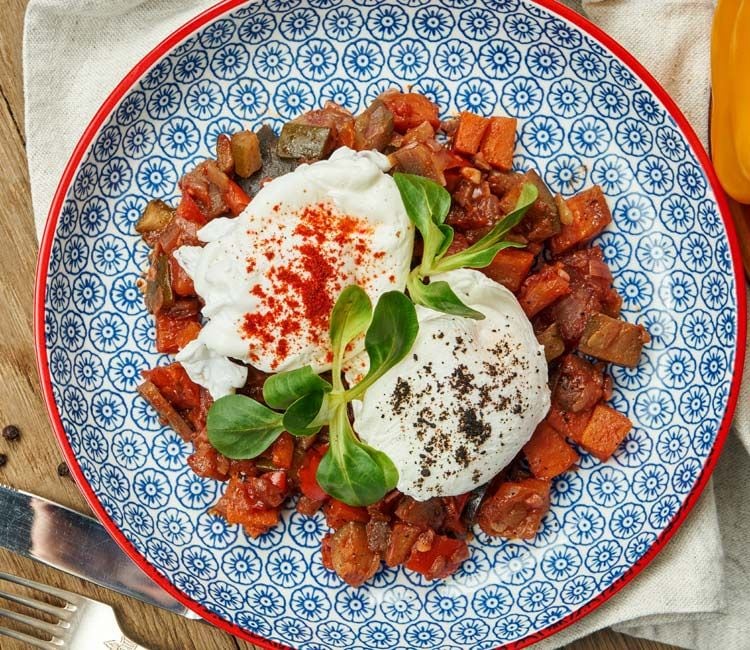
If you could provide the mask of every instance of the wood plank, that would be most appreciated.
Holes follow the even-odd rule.
[[[22,439],[13,443],[0,439],[0,453],[8,454],[8,463],[0,472],[0,481],[29,490],[85,512],[89,510],[72,480],[59,477],[56,470],[61,458],[49,425],[38,386],[31,335],[33,282],[37,245],[35,237],[24,151],[21,52],[23,14],[27,0],[5,0],[0,32],[0,160],[4,160],[3,173],[0,177],[0,239],[3,243],[3,273],[0,279],[0,303],[3,309],[0,332],[0,427],[13,423],[22,429]],[[114,606],[127,633],[135,640],[155,650],[228,650],[239,647],[249,649],[255,646],[236,641],[219,630],[166,613],[0,550],[0,567],[10,572],[96,598]],[[568,650],[668,650],[667,646],[647,642],[605,631],[568,646]],[[26,650],[24,645],[2,638],[2,650]]]

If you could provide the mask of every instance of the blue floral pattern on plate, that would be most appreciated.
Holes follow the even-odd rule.
[[[713,449],[730,385],[737,330],[736,290],[726,236],[714,196],[690,146],[662,105],[627,66],[572,24],[525,0],[453,0],[382,3],[371,0],[267,0],[224,12],[155,64],[125,95],[102,126],[77,171],[59,217],[48,273],[44,330],[55,399],[79,466],[110,517],[148,561],[184,594],[247,632],[298,648],[486,648],[517,641],[553,625],[597,597],[646,552],[679,511]],[[186,466],[189,445],[159,423],[152,409],[135,392],[140,370],[169,360],[155,353],[153,321],[145,312],[136,284],[147,254],[133,227],[148,198],[176,199],[179,174],[210,154],[218,133],[268,122],[275,126],[331,99],[356,112],[389,86],[410,84],[439,103],[444,115],[458,110],[515,115],[519,120],[516,165],[536,168],[554,192],[569,196],[596,182],[605,189],[615,222],[598,238],[623,298],[623,315],[651,332],[641,367],[614,370],[616,406],[626,411],[636,426],[606,465],[583,453],[578,472],[567,472],[553,481],[552,506],[537,537],[528,543],[490,538],[478,531],[470,559],[453,578],[435,585],[401,569],[383,571],[367,586],[352,590],[319,563],[319,541],[327,530],[321,514],[308,518],[288,509],[280,526],[256,541],[207,511],[224,486],[194,475]]]

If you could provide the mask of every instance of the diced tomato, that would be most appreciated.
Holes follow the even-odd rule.
[[[160,233],[158,240],[158,245],[164,253],[170,254],[177,248],[184,245],[196,245],[200,243],[197,237],[197,231],[202,224],[191,221],[181,217],[176,216],[172,220]]]
[[[332,498],[323,508],[328,525],[332,528],[337,529],[341,527],[347,522],[354,521],[365,523],[369,522],[369,515],[367,509],[363,507],[354,507]]]
[[[291,468],[294,451],[294,441],[291,435],[287,432],[283,432],[273,444],[270,450],[271,456],[271,461],[276,468],[286,470]]]
[[[196,295],[194,285],[192,280],[173,256],[168,258],[170,268],[171,286],[172,290],[176,295],[184,297],[191,297]]]
[[[236,216],[240,214],[250,202],[250,198],[248,195],[238,184],[229,179],[225,197],[226,204],[233,216]]]
[[[455,539],[441,535],[435,535],[432,545],[429,550],[423,551],[414,548],[405,564],[406,568],[424,575],[429,580],[442,579],[454,573],[460,564],[469,557],[468,547],[465,540]]]
[[[200,387],[191,380],[180,363],[173,363],[166,366],[162,366],[142,372],[143,377],[154,384],[165,398],[177,409],[187,409],[199,406],[201,397]]]
[[[459,117],[458,126],[453,141],[453,149],[461,154],[472,155],[476,154],[479,149],[486,130],[489,125],[489,119],[470,112],[462,112]]]
[[[276,526],[279,521],[280,512],[277,507],[272,509],[250,511],[241,522],[246,533],[252,537],[257,538]]]
[[[197,322],[197,318],[175,318],[166,313],[162,312],[155,316],[156,332],[156,347],[158,352],[163,353],[177,353],[180,349],[180,342],[182,341],[194,331],[194,326],[190,324]],[[190,328],[188,334],[183,333],[186,328]]]
[[[420,125],[423,121],[427,121],[436,129],[440,124],[438,107],[425,96],[415,93],[406,93],[394,92],[381,95],[380,99],[393,114],[395,130],[401,133]]]
[[[567,443],[564,438],[548,423],[543,421],[537,428],[528,443],[524,446],[523,451],[533,475],[537,478],[544,479],[550,479],[567,470],[578,461],[579,456]]]
[[[298,473],[300,488],[303,494],[312,499],[318,500],[322,500],[328,497],[327,493],[320,487],[316,477],[317,471],[321,461],[328,449],[328,445],[313,447],[306,452],[303,462]]]
[[[197,203],[188,192],[183,192],[182,197],[176,209],[176,216],[200,225],[204,225],[208,220],[206,216],[201,210]]]

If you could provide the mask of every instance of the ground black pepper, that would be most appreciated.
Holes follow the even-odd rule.
[[[9,441],[14,441],[20,438],[21,433],[19,428],[14,425],[8,425],[3,428],[2,433],[3,438]]]

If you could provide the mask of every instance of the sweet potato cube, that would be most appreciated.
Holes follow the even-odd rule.
[[[546,420],[555,430],[563,436],[570,439],[581,445],[583,434],[592,416],[593,410],[585,411],[574,413],[563,409],[553,402],[548,414]]]
[[[487,535],[515,539],[530,539],[534,537],[540,526],[542,518],[548,512],[550,497],[550,481],[532,478],[511,482],[505,482],[500,484],[495,493],[485,499],[479,509],[477,520],[481,528]]]
[[[579,457],[562,436],[547,422],[543,421],[537,428],[528,443],[524,446],[523,451],[533,475],[540,479],[551,479],[567,470],[576,463]]]
[[[460,114],[457,128],[453,142],[453,149],[462,154],[473,155],[478,152],[489,123],[488,119],[470,112],[464,112]]]
[[[569,216],[570,224],[563,223],[559,233],[550,239],[550,248],[553,255],[558,255],[592,238],[604,229],[612,220],[611,214],[604,195],[600,187],[596,185],[572,197],[566,201],[566,205],[570,212]]]
[[[520,290],[518,297],[519,302],[527,315],[530,318],[563,296],[568,295],[571,291],[570,278],[560,265],[545,265],[539,272],[528,277],[524,282]]]
[[[516,248],[508,248],[499,252],[488,266],[480,269],[490,278],[503,285],[513,293],[518,292],[529,273],[534,263],[535,255],[529,251]]]
[[[581,435],[580,444],[587,451],[602,461],[606,461],[614,452],[632,427],[631,421],[624,415],[604,404],[599,404],[594,408],[593,413]]]
[[[485,161],[495,168],[506,171],[511,170],[517,124],[516,118],[495,116],[491,117],[483,139],[480,150]]]
[[[633,367],[638,365],[644,343],[649,341],[649,336],[642,326],[629,323],[606,315],[602,313],[596,313],[589,319],[579,344],[579,351],[602,360],[624,366]]]

